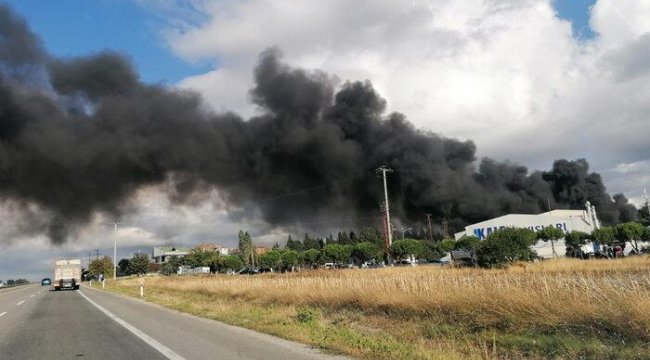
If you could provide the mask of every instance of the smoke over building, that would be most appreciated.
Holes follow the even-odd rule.
[[[125,210],[130,197],[143,186],[172,182],[174,190],[169,196],[179,203],[187,203],[193,195],[216,187],[227,204],[256,210],[272,226],[311,228],[336,226],[336,219],[351,221],[376,213],[383,192],[373,170],[384,164],[396,170],[389,177],[391,208],[402,221],[417,221],[426,213],[447,218],[452,229],[507,213],[538,213],[551,208],[581,208],[587,200],[596,206],[605,224],[634,218],[636,212],[622,195],[608,196],[599,174],[589,173],[587,161],[556,160],[551,171],[529,173],[524,166],[488,159],[477,161],[475,144],[415,129],[402,113],[385,114],[386,103],[368,82],[347,82],[338,88],[327,73],[293,68],[282,63],[279,49],[264,50],[254,71],[255,84],[249,94],[263,115],[246,120],[233,113],[218,114],[207,109],[198,94],[140,82],[128,59],[109,51],[73,59],[58,59],[46,54],[38,37],[5,6],[0,6],[0,197],[5,201],[41,207],[47,214],[47,219],[32,219],[29,231],[47,233],[55,244],[63,242],[76,227],[85,225],[96,212],[118,215]]]

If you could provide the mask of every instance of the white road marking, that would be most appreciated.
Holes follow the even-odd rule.
[[[26,301],[22,300],[24,301],[20,301],[18,304],[17,302],[17,306],[23,305],[22,304]]]
[[[77,292],[99,310],[125,328],[139,338],[151,346],[159,352],[168,359],[173,360],[186,360],[184,358],[173,351],[156,340],[152,338],[140,330],[123,320],[119,318],[106,309],[101,306],[89,298],[84,294],[81,291],[77,290]]]
[[[31,297],[29,298],[33,298],[35,295],[35,294],[33,294],[29,296]]]
[[[0,312],[0,317],[1,317],[7,314],[7,312],[2,312],[1,314]]]

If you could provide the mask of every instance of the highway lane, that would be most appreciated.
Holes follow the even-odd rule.
[[[63,359],[83,357],[97,359],[235,359],[248,360],[261,359],[268,360],[291,359],[328,360],[345,358],[324,354],[307,346],[214,321],[200,318],[168,309],[139,300],[84,287],[79,291],[51,291],[47,288],[33,285],[10,293],[0,292],[0,359]]]
[[[99,311],[91,304],[74,291],[42,291],[33,287],[18,293],[7,294],[10,299],[4,299],[0,294],[0,313],[7,312],[0,320],[0,359],[6,360],[21,359],[66,359],[83,357],[97,359],[166,359],[160,353]]]
[[[171,310],[141,300],[113,294],[94,289],[82,288],[83,293],[94,301],[170,348],[177,354],[186,359],[280,360],[290,359],[323,360],[348,359],[341,356],[329,355],[305,345],[285,340],[250,330],[228,325],[217,321],[205,319]]]

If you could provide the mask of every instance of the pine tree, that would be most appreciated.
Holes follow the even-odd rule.
[[[249,233],[244,231],[240,230],[238,235],[239,245],[239,249],[241,256],[244,261],[246,265],[250,267],[255,265],[255,253],[252,241],[252,238]]]
[[[319,242],[315,239],[311,237],[310,237],[308,233],[305,233],[305,237],[303,243],[304,248],[305,250],[310,249],[320,249],[320,247]]]
[[[349,242],[350,244],[354,244],[358,243],[358,239],[354,231],[350,231],[349,240]]]
[[[349,244],[349,238],[347,233],[345,232],[339,232],[338,235],[337,239],[337,243],[342,244]]]

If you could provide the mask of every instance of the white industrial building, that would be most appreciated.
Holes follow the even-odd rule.
[[[540,214],[535,215],[527,214],[512,214],[506,215],[474,224],[466,226],[464,231],[459,232],[454,235],[457,240],[464,236],[476,236],[482,241],[490,234],[495,231],[508,227],[521,228],[526,228],[537,231],[550,225],[558,228],[567,233],[575,230],[590,233],[595,229],[601,227],[597,218],[595,208],[588,203],[586,203],[586,210],[555,210]],[[539,257],[548,258],[553,257],[552,246],[550,242],[540,241],[533,246]],[[564,256],[565,244],[563,239],[554,242],[557,255]]]

